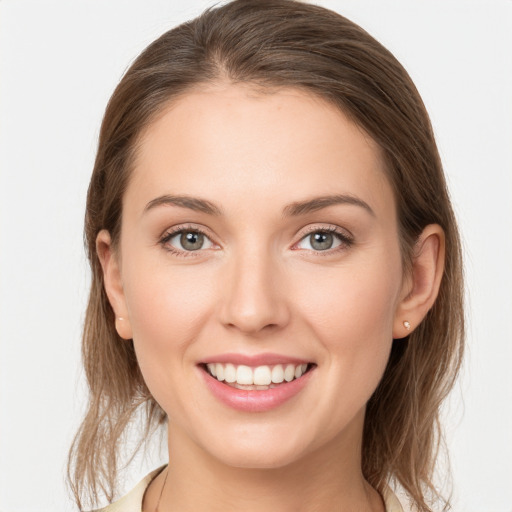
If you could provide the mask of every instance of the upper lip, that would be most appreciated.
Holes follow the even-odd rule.
[[[270,366],[280,364],[295,364],[295,365],[312,363],[310,362],[312,361],[301,358],[279,354],[271,353],[265,353],[250,355],[235,353],[226,353],[208,357],[200,362],[204,364],[215,363],[230,363],[234,365],[244,365],[252,367],[263,366],[265,365]]]

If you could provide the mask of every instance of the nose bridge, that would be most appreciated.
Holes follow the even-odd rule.
[[[221,320],[227,326],[234,327],[245,333],[256,334],[264,329],[282,327],[287,323],[289,315],[286,296],[280,286],[282,269],[277,257],[273,254],[270,248],[249,242],[240,246],[231,256],[227,276],[228,282],[224,289],[221,310]]]

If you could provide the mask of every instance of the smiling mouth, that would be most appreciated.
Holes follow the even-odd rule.
[[[301,378],[305,374],[309,372],[316,366],[314,363],[292,364],[262,365],[263,366],[252,367],[245,365],[236,365],[229,363],[209,363],[201,365],[204,371],[220,382],[234,388],[244,390],[265,390],[272,389]]]

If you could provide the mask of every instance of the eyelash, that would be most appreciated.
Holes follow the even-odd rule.
[[[322,256],[328,256],[347,249],[353,245],[354,241],[352,237],[341,231],[337,228],[333,226],[323,227],[313,226],[302,235],[299,241],[294,244],[294,247],[312,234],[317,233],[327,233],[335,235],[341,244],[333,249],[329,249],[322,251],[317,251],[311,250],[317,255]],[[193,251],[179,250],[169,244],[169,241],[177,235],[188,232],[201,234],[206,238],[211,241],[210,236],[202,229],[196,226],[178,226],[167,231],[163,237],[159,240],[159,244],[167,251],[179,257],[196,257],[201,250]],[[295,251],[300,249],[291,249]]]

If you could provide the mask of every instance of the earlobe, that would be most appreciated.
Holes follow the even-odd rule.
[[[114,251],[110,235],[107,230],[101,230],[97,236],[96,241],[96,249],[100,263],[102,267],[105,290],[111,306],[116,317],[115,324],[116,330],[121,338],[130,340],[133,336],[124,294],[120,268],[118,258]]]
[[[132,339],[132,333],[131,326],[128,320],[122,317],[117,317],[115,323],[116,330],[120,337],[127,340]]]
[[[402,289],[402,296],[396,310],[393,329],[393,337],[397,339],[406,337],[417,327],[434,304],[438,294],[444,270],[445,246],[445,238],[443,229],[438,224],[432,224],[425,227],[415,245],[410,275],[405,279]]]

